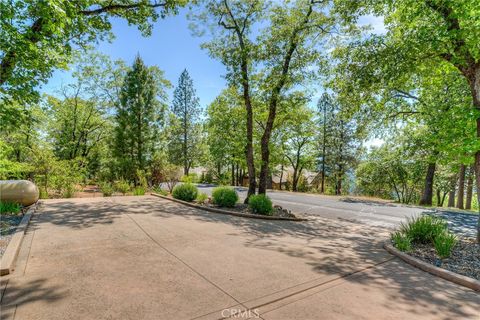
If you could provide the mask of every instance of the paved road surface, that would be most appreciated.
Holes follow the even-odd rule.
[[[424,212],[433,212],[433,210],[403,206],[395,204],[344,197],[327,196],[277,191],[268,191],[268,196],[277,204],[296,213],[304,213],[316,215],[326,218],[342,219],[360,222],[374,226],[381,226],[389,228],[393,228],[408,217],[414,216]],[[214,187],[210,185],[198,185],[200,191],[210,195]],[[247,189],[242,187],[235,187],[242,201],[246,196]]]

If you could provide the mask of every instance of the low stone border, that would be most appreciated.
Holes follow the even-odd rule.
[[[27,211],[18,226],[16,227],[15,232],[8,245],[0,261],[0,276],[6,275],[14,271],[15,266],[15,262],[19,252],[26,230],[32,216],[37,208],[38,202],[31,206]]]
[[[189,202],[173,198],[174,197],[169,197],[154,193],[151,193],[151,195],[161,198],[169,200],[186,205],[187,206],[207,211],[217,213],[241,217],[257,219],[270,220],[274,220],[297,221],[308,221],[304,218],[299,218],[279,217],[262,215],[252,214],[244,214],[232,211],[225,210],[221,209],[202,206]]]
[[[389,253],[398,257],[408,263],[422,270],[439,277],[444,279],[455,283],[469,288],[476,291],[480,291],[480,281],[463,275],[458,274],[448,270],[440,268],[404,253],[395,248],[392,244],[387,241],[383,246]]]

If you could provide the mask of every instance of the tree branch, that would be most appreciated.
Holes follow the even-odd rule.
[[[84,10],[80,11],[80,13],[86,16],[92,15],[96,15],[101,14],[107,12],[113,12],[119,10],[126,10],[137,9],[143,7],[155,8],[160,7],[165,7],[167,4],[164,2],[159,3],[155,1],[156,2],[146,4],[142,3],[122,4],[112,4],[102,7],[96,9]]]

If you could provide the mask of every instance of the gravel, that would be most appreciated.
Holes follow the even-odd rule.
[[[10,240],[13,236],[14,232],[16,228],[23,218],[23,214],[15,215],[6,215],[2,214],[0,218],[0,258],[4,253]]]
[[[414,245],[412,250],[409,254],[424,261],[444,269],[466,276],[479,280],[480,280],[480,245],[476,243],[474,238],[461,238],[452,251],[450,258],[445,259],[441,259],[436,255],[435,250],[432,245]]]
[[[229,211],[233,211],[238,213],[249,214],[255,214],[250,209],[247,204],[239,203],[238,203],[233,207],[229,208],[221,207],[215,205],[209,202],[202,204],[205,206],[221,209]],[[275,205],[273,208],[273,212],[272,212],[271,216],[278,217],[282,217],[295,218],[297,217],[293,214],[292,214],[290,210],[284,209],[280,206]]]

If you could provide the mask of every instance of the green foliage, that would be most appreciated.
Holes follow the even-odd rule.
[[[205,204],[208,200],[208,195],[205,193],[201,192],[197,195],[196,202],[200,204]]]
[[[133,193],[134,196],[140,196],[145,195],[146,190],[145,189],[143,186],[138,186],[134,188]]]
[[[144,189],[148,188],[148,184],[145,171],[137,169],[136,175],[137,179],[137,183],[138,185],[143,187]]]
[[[122,193],[122,195],[125,195],[130,191],[131,187],[130,183],[123,179],[121,179],[114,184],[115,191]]]
[[[445,232],[447,224],[443,219],[438,218],[426,215],[422,215],[408,220],[406,223],[402,223],[400,227],[400,232],[410,239],[411,239],[412,243],[418,243],[423,244],[432,243],[437,236]]]
[[[72,198],[74,196],[76,189],[75,185],[73,184],[67,184],[63,190],[62,195],[63,198]]]
[[[316,133],[316,128],[313,121],[313,113],[303,102],[298,106],[289,112],[285,112],[284,118],[279,119],[282,125],[278,130],[281,142],[282,154],[288,161],[288,163],[293,169],[293,175],[291,181],[292,191],[306,191],[306,186],[301,183],[303,170],[312,169],[314,164],[314,157],[317,152],[314,142],[314,137]]]
[[[357,185],[357,193],[366,195],[382,197],[389,199],[393,198],[397,201],[403,203],[412,203],[418,201],[422,189],[425,169],[425,163],[421,161],[412,161],[415,155],[405,148],[402,142],[397,140],[397,141],[385,144],[378,148],[371,150],[366,160],[359,165],[356,171]]]
[[[457,237],[453,234],[446,231],[444,231],[436,236],[433,242],[437,255],[442,259],[449,258],[453,249],[455,246],[457,242]]]
[[[106,182],[102,182],[99,186],[102,193],[104,197],[109,197],[113,195],[114,191],[114,189],[110,183]]]
[[[158,187],[154,187],[153,190],[155,193],[165,196],[166,196],[170,193],[166,190],[161,188],[162,187],[156,186]]]
[[[249,207],[252,211],[252,212],[256,214],[267,215],[271,215],[273,211],[273,207],[272,202],[268,196],[261,194],[257,195],[254,195],[250,196],[248,203]]]
[[[198,189],[195,185],[188,183],[183,183],[185,184],[178,185],[173,188],[172,196],[177,199],[183,200],[184,201],[191,202],[196,199],[198,193]]]
[[[0,202],[0,214],[8,214],[15,215],[21,212],[21,205],[17,203],[11,202]]]
[[[87,48],[90,44],[94,44],[101,40],[113,38],[111,21],[112,17],[125,19],[129,25],[136,25],[143,35],[150,35],[153,23],[159,18],[176,12],[177,6],[182,6],[187,2],[183,0],[168,0],[156,5],[156,1],[118,1],[118,7],[115,3],[97,0],[55,1],[43,1],[17,0],[15,1],[2,1],[0,8],[0,50],[1,54],[0,85],[1,93],[12,100],[31,101],[38,97],[36,90],[41,84],[47,81],[54,69],[61,68],[66,69],[75,48]]]
[[[115,116],[115,124],[113,150],[113,154],[116,160],[118,173],[121,177],[130,181],[138,181],[137,172],[146,170],[149,164],[149,160],[153,157],[158,133],[160,126],[163,122],[166,96],[164,88],[169,86],[169,82],[163,78],[163,73],[157,67],[147,67],[139,56],[137,56],[131,69],[127,73],[123,85],[120,90],[120,97]]]
[[[83,173],[82,169],[79,167],[79,163],[74,160],[70,161],[66,160],[62,160],[60,161],[55,161],[52,163],[53,167],[48,178],[50,187],[55,191],[57,195],[68,198],[73,197],[77,185],[82,181]]]
[[[195,173],[190,173],[187,175],[183,175],[180,180],[181,182],[188,183],[195,183],[199,182],[198,175]]]
[[[180,74],[177,87],[175,88],[171,111],[172,111],[169,128],[170,140],[168,145],[170,161],[174,164],[184,167],[184,174],[200,160],[202,152],[201,140],[202,136],[200,120],[201,109],[195,89],[193,85],[193,81],[186,69]]]
[[[5,159],[0,159],[0,180],[19,179],[23,179],[27,177],[29,173],[33,171],[33,167],[25,163],[16,162]]]
[[[406,235],[401,232],[397,231],[398,232],[394,232],[391,236],[391,239],[393,243],[396,248],[403,252],[407,252],[411,251],[412,247],[412,242],[410,238]]]
[[[394,243],[395,247],[402,251],[410,251],[412,244],[432,244],[434,247],[437,254],[441,259],[448,258],[457,242],[457,238],[454,234],[449,232],[447,228],[447,223],[442,219],[426,215],[423,215],[418,217],[408,220],[406,224],[402,223],[399,230],[391,235],[392,242]]]
[[[236,191],[232,188],[230,187],[218,187],[213,189],[212,194],[213,203],[221,207],[234,207],[238,200],[238,195]]]
[[[49,197],[48,191],[43,187],[39,187],[39,198],[42,199],[48,199]]]

